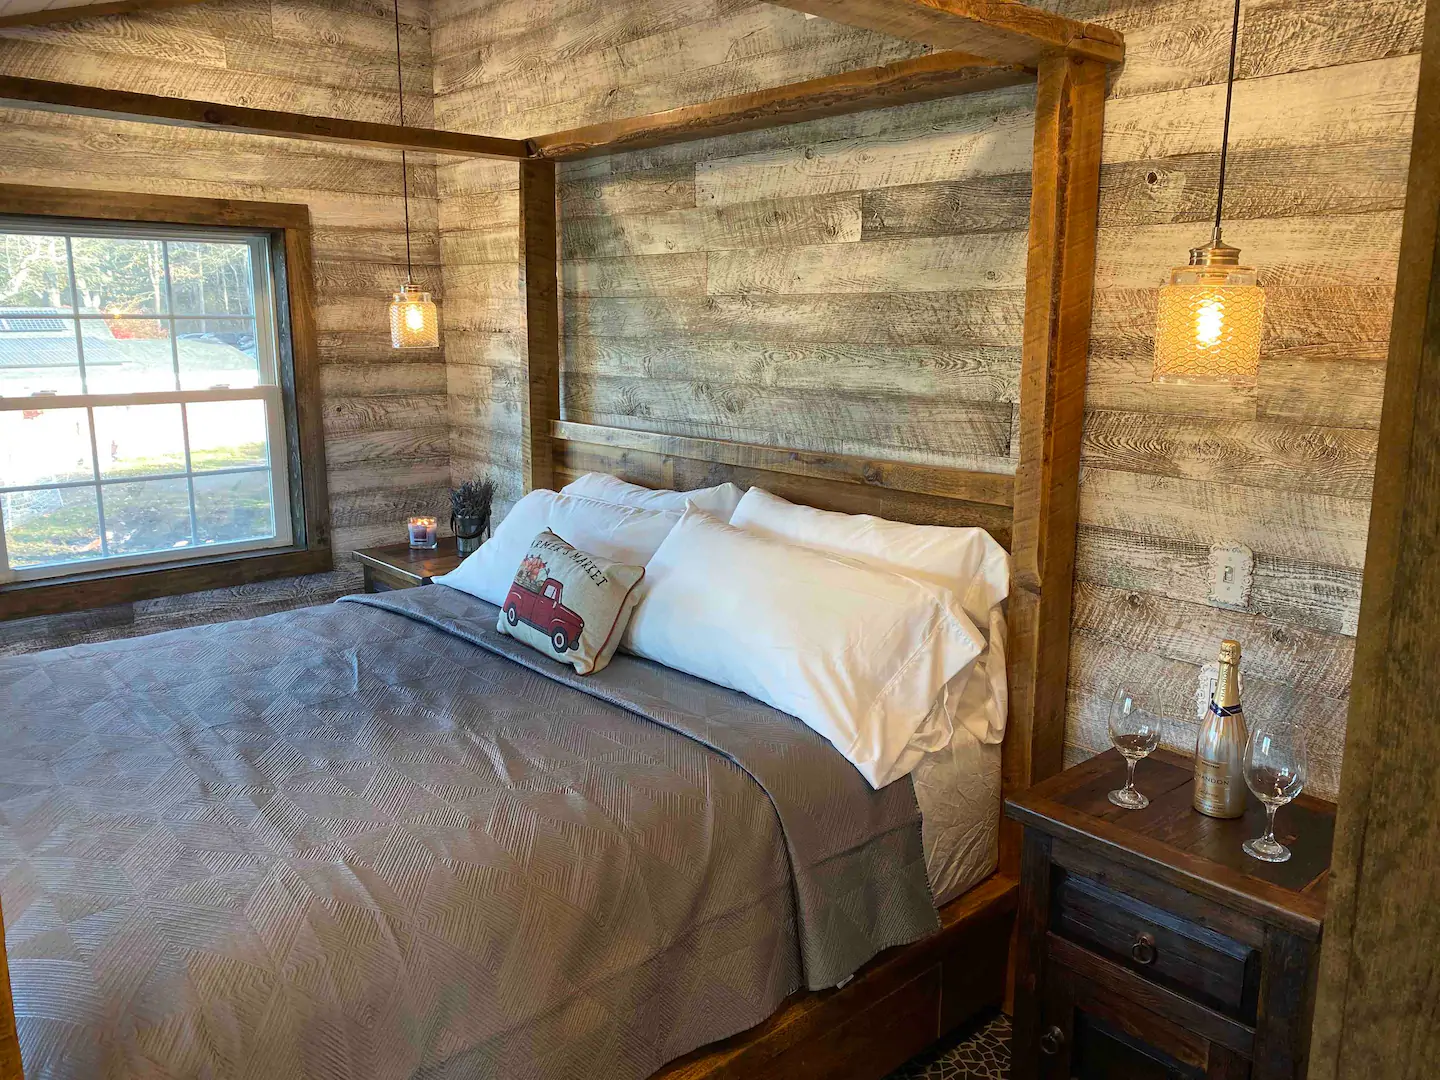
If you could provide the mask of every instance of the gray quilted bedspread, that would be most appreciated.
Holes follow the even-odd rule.
[[[883,946],[915,939],[938,925],[926,883],[917,809],[908,779],[875,793],[829,744],[795,720],[730,691],[627,656],[586,679],[493,631],[495,608],[439,586],[238,622],[0,660],[0,889],[27,1078],[505,1078],[639,1079],[692,1048],[758,1023],[797,987],[833,985]]]

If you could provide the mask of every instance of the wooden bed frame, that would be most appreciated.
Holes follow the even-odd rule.
[[[557,255],[559,228],[554,161],[761,126],[756,100],[697,106],[654,117],[598,125],[534,140],[543,157],[520,163],[521,256],[524,261],[528,351],[523,427],[525,488],[556,487],[587,471],[603,471],[648,486],[684,489],[727,481],[756,485],[811,506],[922,523],[983,526],[1013,553],[1009,653],[1010,713],[1002,754],[1002,791],[1014,793],[1060,770],[1062,762],[1081,428],[1092,287],[1106,65],[1072,49],[1044,49],[1033,71],[1038,83],[1020,395],[1017,474],[1011,476],[575,423],[561,419],[562,340]],[[1002,824],[999,871],[942,910],[941,933],[880,955],[840,990],[798,994],[767,1023],[673,1062],[653,1080],[880,1078],[1004,996],[1017,891],[1019,840],[1008,821]],[[972,75],[965,84],[946,83],[948,94],[1013,81],[1018,69],[1001,65],[975,72],[974,57],[966,57]],[[886,78],[871,72],[862,81],[876,90],[869,107],[916,99],[912,90],[878,90]],[[912,70],[949,63],[942,52],[909,64]],[[988,8],[1016,14],[1020,5],[991,3]],[[858,6],[835,0],[822,14]]]
[[[517,161],[528,346],[522,430],[525,488],[555,486],[585,471],[604,471],[651,486],[690,487],[731,479],[818,507],[921,523],[983,526],[1012,551],[1009,621],[1010,716],[1002,753],[1002,786],[1007,795],[1059,771],[1062,760],[1081,431],[1093,277],[1102,123],[1108,66],[1124,58],[1122,35],[1005,0],[779,0],[784,6],[939,48],[918,58],[654,114],[520,140],[299,115],[0,75],[0,104],[106,118]],[[1033,79],[1037,86],[1032,189],[1015,476],[580,424],[562,419],[557,161],[666,144],[1011,85]],[[879,955],[841,989],[799,993],[764,1024],[671,1063],[653,1080],[796,1080],[832,1076],[871,1080],[884,1075],[1004,995],[1019,868],[1018,835],[1002,823],[999,871],[943,909],[940,933]],[[4,950],[0,948],[0,1080],[23,1080]]]

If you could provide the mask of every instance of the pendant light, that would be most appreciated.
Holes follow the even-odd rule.
[[[389,306],[389,316],[392,346],[397,349],[436,348],[439,344],[439,325],[437,308],[430,293],[414,283],[408,205],[408,178],[406,153],[402,149],[402,194],[404,206],[407,266],[407,277],[401,291],[394,293]],[[399,96],[399,125],[404,127],[403,94],[403,70],[401,60],[401,42],[398,0],[395,0],[394,9],[397,67],[397,88]]]
[[[1255,269],[1240,264],[1240,250],[1223,242],[1221,226],[1240,16],[1241,0],[1235,2],[1215,223],[1210,244],[1191,249],[1189,264],[1172,270],[1168,284],[1160,288],[1155,354],[1151,381],[1166,383],[1255,385],[1257,378],[1261,347],[1264,295]]]

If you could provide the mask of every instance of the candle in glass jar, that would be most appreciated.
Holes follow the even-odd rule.
[[[433,549],[437,547],[437,519],[429,516],[417,516],[410,518],[408,522],[409,542],[411,548],[426,549]]]

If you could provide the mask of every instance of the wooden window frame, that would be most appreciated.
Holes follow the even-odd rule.
[[[269,232],[277,332],[280,344],[279,378],[285,410],[286,458],[293,542],[285,546],[134,567],[104,569],[36,580],[12,581],[0,586],[0,621],[84,610],[111,605],[329,571],[334,568],[326,474],[319,364],[315,320],[309,208],[304,205],[0,185],[0,214],[78,220],[241,228]]]

